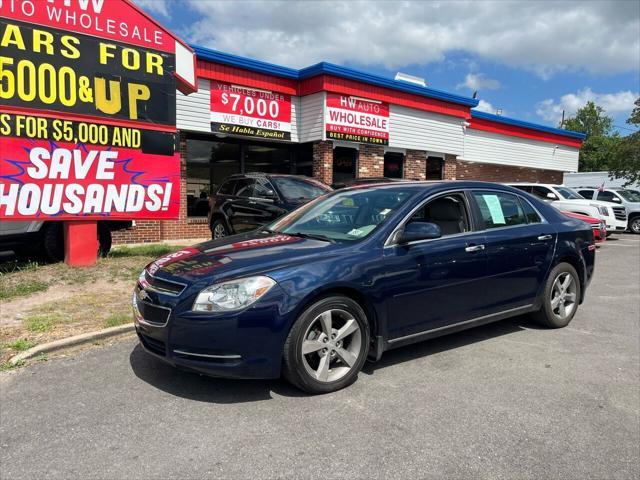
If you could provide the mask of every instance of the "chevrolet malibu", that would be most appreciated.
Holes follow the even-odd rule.
[[[256,231],[210,241],[161,257],[147,266],[141,274],[133,295],[134,322],[142,347],[152,355],[179,368],[220,377],[249,378],[275,378],[283,375],[294,385],[312,394],[338,390],[354,382],[366,359],[377,360],[387,350],[521,314],[529,314],[549,328],[565,327],[574,317],[593,273],[595,252],[593,234],[589,224],[570,218],[529,194],[510,187],[480,182],[405,182],[352,187],[324,195]]]

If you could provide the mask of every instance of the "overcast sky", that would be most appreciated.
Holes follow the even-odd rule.
[[[599,2],[593,1],[487,2],[444,1],[420,2],[348,1],[336,2],[169,0],[133,0],[189,42],[219,50],[297,68],[326,61],[392,77],[398,71],[424,77],[430,87],[469,96],[477,89],[481,103],[479,108],[494,113],[499,107],[505,116],[556,126],[564,108],[569,116],[590,99],[603,106],[624,134],[630,133],[625,121],[640,90],[640,0]]]

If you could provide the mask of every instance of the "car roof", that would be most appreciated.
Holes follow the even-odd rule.
[[[508,185],[498,183],[481,181],[461,180],[426,180],[424,181],[405,181],[401,182],[393,181],[379,183],[363,184],[348,186],[342,189],[335,191],[340,192],[351,190],[357,190],[362,189],[368,186],[372,188],[399,188],[422,189],[426,187],[433,187],[446,186],[463,189],[476,188],[485,188],[494,189],[497,187],[506,191],[521,194],[522,192],[512,188]]]

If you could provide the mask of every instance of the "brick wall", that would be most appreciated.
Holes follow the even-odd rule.
[[[145,220],[135,222],[135,226],[128,229],[113,232],[113,244],[156,242],[171,239],[194,239],[209,238],[211,234],[208,227],[207,219],[195,218],[187,219],[186,194],[187,185],[186,166],[186,136],[181,133],[179,146],[181,167],[180,190],[180,207],[178,220],[151,221]]]
[[[494,182],[537,182],[544,183],[561,184],[563,180],[563,172],[550,170],[508,166],[493,164],[471,162],[456,160],[451,161],[452,167],[455,163],[455,169],[452,177],[447,177],[447,161],[445,158],[445,179],[470,180],[480,180]]]
[[[458,162],[455,155],[445,154],[442,168],[443,178],[445,180],[457,180],[457,172]]]
[[[313,177],[330,186],[333,182],[333,177],[332,173],[333,165],[333,145],[331,141],[321,141],[313,144]]]
[[[405,156],[405,160],[403,172],[404,172],[404,178],[412,180],[425,180],[426,176],[426,162],[427,156],[425,151],[411,150],[407,150]]]
[[[380,177],[384,176],[384,146],[375,145],[361,144],[359,149],[357,171],[357,177]]]

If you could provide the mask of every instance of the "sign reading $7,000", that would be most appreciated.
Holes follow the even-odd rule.
[[[12,107],[60,112],[158,124],[175,127],[175,79],[172,74],[175,68],[175,55],[76,33],[71,33],[48,27],[31,25],[18,21],[0,18],[0,104]]]

